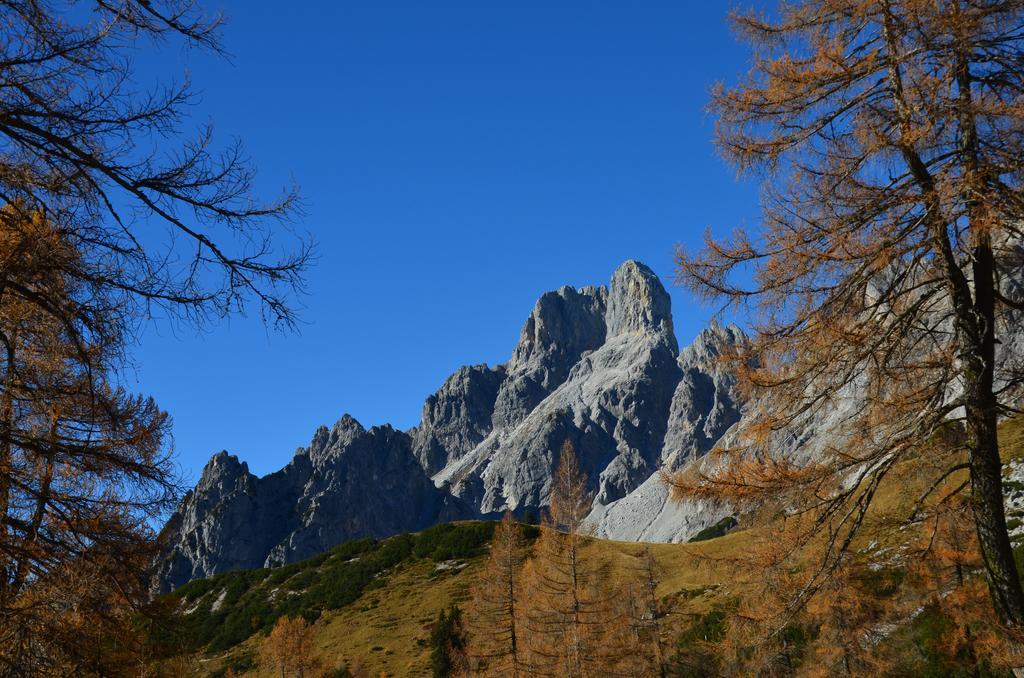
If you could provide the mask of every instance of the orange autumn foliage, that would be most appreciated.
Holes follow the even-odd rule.
[[[769,504],[808,516],[802,536],[784,548],[813,551],[822,565],[808,571],[784,606],[792,612],[829,588],[846,564],[881,486],[920,454],[933,462],[920,468],[925,488],[962,469],[969,479],[958,491],[971,496],[962,519],[972,524],[994,613],[1010,630],[1024,628],[1024,595],[1007,536],[1000,470],[999,417],[1016,410],[1024,393],[1024,365],[999,349],[1020,326],[1024,304],[1018,283],[1024,270],[1024,78],[1018,57],[1024,47],[1024,3],[1019,0],[794,0],[769,13],[737,12],[732,17],[738,33],[751,47],[752,69],[738,84],[713,90],[711,109],[717,117],[716,142],[724,157],[743,173],[764,179],[763,220],[758,232],[739,229],[727,238],[707,237],[702,251],[678,250],[678,280],[698,294],[746,313],[757,335],[730,359],[751,404],[728,449],[717,450],[700,476],[675,478],[681,494],[730,500],[750,506]],[[825,425],[812,460],[779,458],[785,436]]]

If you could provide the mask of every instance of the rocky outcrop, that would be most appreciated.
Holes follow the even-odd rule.
[[[190,580],[230,570],[279,565],[308,557],[344,541],[364,537],[383,537],[474,514],[435,486],[412,454],[412,437],[389,426],[366,429],[347,414],[330,429],[318,428],[308,448],[300,448],[283,470],[258,479],[235,457],[221,451],[205,467],[196,489],[187,495],[165,529],[163,552],[156,567],[160,590],[170,590]]]
[[[724,327],[715,324],[700,333],[694,342],[680,353],[678,365],[681,375],[672,397],[664,439],[659,458],[659,468],[669,473],[708,453],[742,416],[742,404],[736,386],[736,380],[725,361],[726,354],[742,348],[746,341],[745,335],[736,326]],[[730,508],[723,504],[705,501],[673,501],[670,496],[670,490],[659,474],[651,474],[630,493],[618,500],[606,504],[596,503],[588,520],[598,536],[621,540],[664,542],[684,541],[729,513]]]
[[[680,353],[674,333],[670,298],[655,274],[640,262],[628,261],[615,271],[609,287],[562,288],[542,295],[528,318],[509,363],[495,367],[481,365],[459,368],[425,403],[420,425],[407,433],[385,426],[366,430],[350,416],[316,432],[309,447],[298,450],[290,463],[277,473],[256,479],[238,459],[224,453],[215,455],[164,531],[164,552],[158,566],[159,587],[166,591],[192,578],[232,569],[275,565],[303,558],[355,537],[381,537],[457,518],[494,515],[505,510],[534,512],[548,504],[552,470],[563,442],[570,440],[591,483],[594,500],[590,522],[601,535],[617,539],[682,540],[720,519],[724,507],[672,503],[657,470],[676,467],[706,453],[740,416],[741,405],[732,379],[718,357],[746,340],[737,328],[711,327]]]
[[[585,352],[594,350],[603,344],[606,334],[607,289],[590,287],[579,290],[566,286],[556,291],[545,293],[537,302],[521,333],[520,339],[507,366],[507,377],[498,394],[492,417],[493,426],[500,429],[514,426],[524,419],[537,405],[563,382],[571,369]]]
[[[420,425],[415,433],[414,449],[416,457],[427,472],[433,474],[459,459],[478,445],[492,429],[492,420],[499,391],[506,382],[506,371],[504,367],[490,368],[485,365],[461,367],[449,378],[438,392],[428,397],[424,406]]]
[[[673,469],[708,452],[721,437],[741,418],[742,410],[735,375],[725,360],[726,354],[742,349],[748,339],[735,324],[726,328],[714,323],[709,328],[702,331],[691,345],[682,352],[679,358],[679,365],[682,375],[673,395],[661,461]]]
[[[311,470],[307,457],[298,455],[284,469],[262,479],[251,474],[246,463],[223,451],[213,456],[204,468],[197,486],[184,499],[164,530],[163,551],[157,565],[157,577],[163,590],[168,590],[194,579],[225,571],[262,566],[272,547],[286,535],[293,508]]]
[[[680,377],[669,297],[655,275],[644,265],[631,261],[622,265],[613,276],[611,288],[588,293],[594,300],[607,300],[606,304],[595,303],[587,308],[606,308],[604,321],[593,326],[603,328],[600,344],[580,353],[561,353],[576,361],[568,366],[549,363],[550,373],[565,372],[564,378],[521,419],[494,418],[494,431],[478,448],[434,478],[449,483],[452,493],[488,513],[541,507],[548,504],[551,470],[561,446],[567,439],[574,444],[581,466],[591,480],[596,503],[604,505],[627,495],[657,469],[673,394]],[[529,340],[534,315],[523,332],[524,342]],[[516,353],[525,353],[522,341]],[[576,349],[592,343],[578,342]]]
[[[293,507],[295,521],[290,531],[269,553],[264,564],[270,566],[306,558],[346,540],[361,537],[381,537],[424,528],[446,519],[461,517],[444,493],[435,487],[412,453],[412,438],[388,425],[365,430],[353,417],[345,416],[329,430],[321,428],[305,453],[312,468],[301,494]]]

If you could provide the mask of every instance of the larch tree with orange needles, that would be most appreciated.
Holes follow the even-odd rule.
[[[627,646],[630,629],[628,619],[614,602],[608,566],[583,551],[587,533],[584,521],[590,510],[591,497],[586,476],[580,471],[573,445],[567,440],[560,452],[552,483],[550,508],[541,526],[541,533],[526,571],[527,604],[523,614],[529,675],[577,677],[597,675],[619,675],[623,663],[629,659],[624,651]]]
[[[0,509],[0,673],[37,674],[92,672],[111,675],[126,655],[106,644],[126,646],[131,614],[148,607],[147,567],[156,553],[154,535],[149,523],[169,509],[178,492],[166,438],[168,418],[151,399],[133,396],[117,385],[112,374],[126,342],[123,311],[110,297],[63,272],[76,265],[81,255],[53,225],[37,213],[23,222],[14,209],[0,209]]]
[[[586,476],[580,471],[573,445],[567,440],[560,450],[559,459],[552,481],[550,507],[542,523],[541,534],[527,573],[529,606],[525,613],[525,626],[529,640],[528,651],[531,672],[542,675],[582,676],[587,655],[593,652],[589,604],[585,599],[587,587],[592,583],[593,571],[581,556],[583,521],[588,512],[590,500]]]
[[[622,579],[614,596],[620,610],[619,615],[628,625],[628,633],[618,633],[616,639],[620,644],[624,674],[665,676],[667,669],[666,657],[661,638],[664,612],[656,594],[662,570],[649,546],[641,549],[635,556],[637,562],[634,566],[623,568]]]
[[[659,676],[665,676],[665,655],[661,639],[661,619],[664,615],[656,593],[660,578],[661,567],[657,562],[652,551],[649,546],[643,549],[639,556],[641,561],[641,576],[640,581],[642,594],[640,598],[641,608],[644,612],[644,625],[649,633],[651,648],[653,652],[653,660]]]
[[[1019,0],[792,0],[768,15],[735,14],[735,26],[752,47],[753,68],[740,84],[715,88],[712,102],[719,149],[740,171],[765,177],[763,225],[757,234],[740,230],[728,239],[707,238],[703,251],[678,250],[678,280],[707,298],[722,299],[751,311],[757,335],[752,345],[757,367],[742,369],[743,381],[756,397],[738,443],[722,455],[722,463],[697,483],[710,493],[771,494],[815,515],[813,534],[826,535],[823,560],[793,598],[794,606],[807,601],[838,568],[858,532],[881,482],[898,464],[951,424],[963,432],[954,445],[927,453],[941,455],[940,476],[966,467],[970,476],[965,488],[994,610],[1008,627],[1024,626],[1024,598],[1005,526],[997,422],[1018,408],[1022,379],[1020,360],[999,350],[1019,325],[1024,303],[1020,285],[1024,262],[1021,226],[1024,216],[1024,3]],[[846,403],[831,446],[800,467],[772,457],[774,433],[798,428]]]
[[[950,664],[958,663],[967,667],[1001,668],[1016,667],[1021,665],[1020,646],[1009,639],[989,613],[984,583],[973,575],[981,566],[981,555],[977,543],[977,536],[966,517],[971,509],[961,497],[955,497],[950,501],[937,504],[929,510],[925,518],[925,529],[912,546],[913,566],[909,569],[916,585],[925,593],[923,611],[938,619],[945,628],[941,636],[929,650],[941,656]]]
[[[474,674],[518,677],[526,675],[523,627],[522,572],[526,554],[526,543],[521,527],[513,521],[510,513],[506,513],[494,532],[487,564],[481,571],[472,591],[471,600],[467,608],[468,654],[471,661],[475,662]]]
[[[261,645],[260,652],[262,663],[269,668],[279,671],[279,675],[283,678],[290,674],[301,678],[314,667],[314,662],[311,655],[312,635],[312,626],[301,617],[281,617]]]
[[[154,57],[173,40],[220,54],[221,16],[206,12],[198,0],[0,0],[0,283],[0,672],[84,671],[78,651],[90,649],[90,635],[58,623],[64,606],[75,606],[82,630],[101,629],[102,610],[74,603],[98,598],[63,586],[75,568],[96,573],[91,581],[112,595],[104,609],[136,608],[146,601],[145,564],[157,538],[149,527],[165,518],[178,494],[167,442],[169,419],[151,400],[127,393],[117,382],[134,335],[153,314],[198,326],[255,305],[269,324],[292,326],[303,273],[310,260],[310,243],[301,236],[282,244],[282,225],[298,213],[298,193],[287,187],[277,200],[262,200],[254,189],[255,170],[238,142],[217,147],[208,126],[191,135],[182,134],[193,95],[186,83],[142,88],[132,66],[140,49]]]
[[[915,607],[900,599],[897,573],[884,568],[871,569],[878,565],[861,563],[851,558],[840,568],[826,586],[822,594],[811,600],[802,621],[814,627],[816,632],[807,652],[808,675],[833,676],[887,675],[890,668],[883,653],[878,648],[891,645],[888,636],[898,627],[916,614]]]

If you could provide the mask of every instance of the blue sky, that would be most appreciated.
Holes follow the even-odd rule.
[[[604,284],[623,259],[640,258],[671,284],[675,243],[697,243],[707,227],[718,233],[758,222],[757,185],[739,182],[710,145],[714,121],[705,112],[708,88],[717,80],[733,80],[747,69],[747,52],[727,30],[727,2],[314,2],[230,1],[225,3],[227,61],[166,44],[161,64],[168,77],[187,69],[201,96],[193,112],[198,120],[212,119],[221,140],[239,136],[260,169],[260,186],[271,196],[294,179],[300,185],[307,209],[301,227],[318,241],[319,260],[310,274],[299,333],[282,335],[267,329],[256,318],[236,317],[204,333],[154,323],[145,330],[136,353],[135,388],[153,396],[173,415],[176,452],[188,479],[194,480],[210,455],[223,448],[238,455],[259,475],[278,469],[321,423],[329,425],[347,411],[367,426],[389,422],[402,429],[416,425],[424,398],[461,364],[505,362],[538,295],[561,285]],[[671,288],[678,339],[689,342],[713,313],[682,290]]]

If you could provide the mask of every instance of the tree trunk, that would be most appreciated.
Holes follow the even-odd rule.
[[[514,562],[509,553],[509,558],[506,562],[507,568],[507,580],[508,588],[507,592],[509,604],[508,608],[512,661],[512,678],[519,678],[520,673],[518,640],[517,635],[516,613],[515,598],[516,594],[515,589],[515,585],[516,571],[514,566]]]
[[[996,612],[1004,623],[1014,626],[1024,626],[1024,594],[1014,560],[1006,523],[1003,501],[1001,469],[997,432],[997,411],[991,389],[986,393],[979,393],[975,384],[975,395],[969,397],[966,410],[972,505],[974,520],[991,596]]]
[[[657,582],[655,577],[653,557],[648,549],[644,560],[646,579],[646,586],[648,597],[648,605],[651,616],[651,630],[656,664],[659,678],[666,678],[666,666],[661,645],[660,628],[658,617],[658,603],[656,593]]]
[[[963,166],[962,183],[973,245],[971,268],[974,290],[973,309],[964,303],[956,304],[957,326],[964,367],[964,395],[973,515],[990,591],[996,612],[1006,625],[1024,627],[1024,596],[1014,560],[1006,525],[1002,486],[1002,465],[998,441],[998,402],[994,389],[995,360],[996,268],[991,239],[991,218],[984,203],[991,169],[982,165],[973,93],[974,79],[969,65],[973,46],[964,31],[955,30],[953,75],[956,82],[959,131],[959,149]],[[951,8],[956,19],[961,18],[962,8],[959,0]],[[958,20],[954,26],[962,27],[964,23]]]
[[[7,546],[9,541],[7,524],[10,505],[13,441],[13,401],[12,390],[15,368],[14,360],[15,356],[13,342],[4,336],[7,345],[6,354],[5,377],[2,386],[3,391],[0,395],[0,544]],[[7,609],[13,574],[10,557],[2,554],[3,548],[0,552],[0,608]]]
[[[965,410],[973,514],[991,596],[998,615],[1005,624],[1024,627],[1024,594],[1014,560],[1006,524],[1002,486],[1002,468],[998,440],[998,405],[994,390],[995,339],[995,267],[990,239],[987,234],[979,233],[974,251],[973,272],[975,288],[975,315],[977,342],[972,355],[965,357]]]
[[[571,660],[574,676],[582,677],[582,649],[580,609],[576,535],[574,530],[570,535],[571,586],[572,620],[572,651]],[[573,530],[577,529],[574,523]]]

